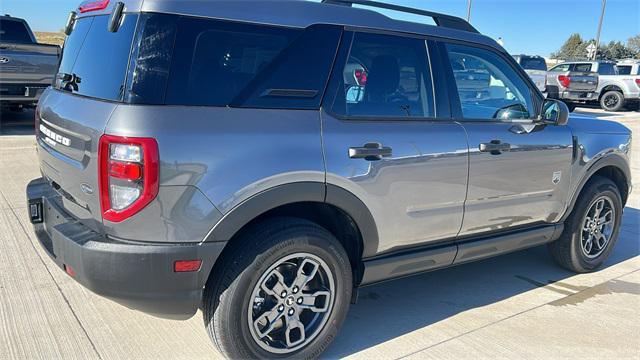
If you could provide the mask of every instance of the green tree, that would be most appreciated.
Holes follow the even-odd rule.
[[[634,57],[635,52],[630,49],[621,42],[619,41],[612,41],[607,44],[600,47],[598,54],[598,59],[610,60],[614,60],[630,58]]]
[[[633,58],[640,58],[640,34],[637,34],[627,40],[627,48],[631,51],[633,52]]]
[[[579,33],[574,33],[569,37],[559,50],[551,55],[552,58],[565,60],[570,59],[582,59],[586,58],[586,46],[589,44],[583,40]]]

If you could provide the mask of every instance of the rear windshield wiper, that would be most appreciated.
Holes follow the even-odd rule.
[[[78,86],[81,82],[81,78],[75,74],[63,73],[61,72],[56,75],[57,80],[59,80],[60,84],[59,89],[69,91],[71,92],[78,91]]]

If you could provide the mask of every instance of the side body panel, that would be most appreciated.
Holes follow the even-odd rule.
[[[377,252],[386,252],[397,248],[415,246],[435,241],[455,238],[461,226],[467,183],[468,156],[466,136],[463,128],[458,123],[443,121],[357,121],[341,120],[323,112],[323,130],[324,148],[327,166],[327,183],[346,189],[361,199],[371,212],[378,229],[379,242]],[[367,161],[363,159],[350,159],[349,147],[359,147],[373,141],[392,148],[392,156],[379,161]]]
[[[137,137],[152,137],[157,140],[160,154],[160,189],[182,187],[180,191],[167,196],[161,204],[153,205],[131,218],[131,227],[105,223],[107,229],[124,238],[148,238],[149,234],[159,230],[150,224],[157,224],[158,214],[165,212],[165,224],[166,242],[174,237],[171,233],[171,223],[175,222],[189,238],[175,240],[202,241],[213,226],[224,215],[246,200],[266,190],[285,184],[304,182],[324,183],[325,177],[321,145],[320,123],[318,111],[294,111],[175,106],[136,106],[120,105],[114,112],[106,129],[107,134]],[[162,209],[173,204],[190,204],[187,208],[173,205],[174,212],[167,213]],[[324,190],[321,186],[312,198],[324,200]],[[198,237],[193,232],[193,228],[197,229]]]
[[[526,125],[506,123],[469,123],[464,124],[469,136],[470,155],[469,188],[465,209],[465,216],[461,236],[473,235],[541,222],[553,223],[559,220],[566,202],[571,181],[570,165],[572,160],[572,136],[570,128],[562,126]],[[479,151],[480,143],[488,143],[497,140],[510,144],[512,150],[496,154]]]

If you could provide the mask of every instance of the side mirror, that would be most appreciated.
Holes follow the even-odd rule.
[[[570,111],[565,103],[561,101],[553,99],[545,99],[543,104],[542,111],[540,116],[540,120],[544,123],[562,126],[568,124],[569,115]]]

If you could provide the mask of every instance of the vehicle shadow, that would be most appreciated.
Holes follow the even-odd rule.
[[[416,330],[424,328],[462,312],[498,302],[548,284],[560,281],[575,274],[557,266],[547,253],[546,245],[494,258],[372,286],[361,289],[358,303],[352,306],[343,327],[335,341],[323,357],[328,359],[341,358],[380,344]],[[640,210],[626,207],[623,221],[623,226],[614,251],[603,267],[608,267],[640,255]],[[569,295],[577,291],[567,292],[558,287],[558,292]]]
[[[11,135],[34,135],[34,120],[35,114],[34,109],[25,109],[21,111],[14,111],[7,109],[0,109],[0,136]]]

